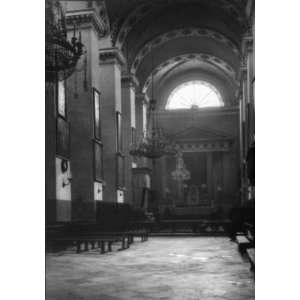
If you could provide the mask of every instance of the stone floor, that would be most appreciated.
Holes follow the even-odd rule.
[[[152,299],[171,300],[250,300],[254,299],[254,281],[253,276],[249,270],[249,264],[242,259],[237,250],[237,245],[222,237],[152,237],[147,242],[141,243],[137,241],[128,249],[124,251],[115,251],[102,255],[95,249],[78,255],[71,251],[46,255],[46,300],[148,300]]]

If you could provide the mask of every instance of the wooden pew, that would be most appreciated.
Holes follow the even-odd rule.
[[[245,254],[248,249],[256,247],[255,246],[254,230],[254,226],[253,224],[244,222],[242,225],[242,231],[243,233],[236,236],[236,241],[238,244],[239,251],[243,254]]]
[[[106,252],[106,244],[107,246],[108,251],[112,251],[112,244],[115,242],[121,241],[117,238],[115,237],[109,237],[85,236],[87,237],[81,236],[74,237],[76,236],[73,237],[65,237],[57,238],[53,239],[53,242],[57,244],[64,243],[68,243],[68,245],[75,245],[76,247],[76,253],[80,253],[84,251],[88,251],[91,248],[91,249],[100,248],[100,253],[102,254]],[[82,249],[82,244],[84,247],[84,249]],[[89,246],[90,244],[91,246],[90,248]]]
[[[82,245],[86,251],[89,249],[89,244],[93,248],[97,245],[101,248],[101,252],[104,253],[106,248],[111,249],[112,244],[119,241],[121,242],[121,250],[129,248],[130,244],[134,242],[134,237],[140,237],[142,242],[148,240],[148,230],[144,228],[134,226],[130,223],[131,215],[131,207],[127,204],[101,202],[97,202],[96,217],[96,221],[76,221],[65,223],[57,223],[46,226],[46,244],[48,248],[55,248],[55,246],[65,246],[72,245],[76,246],[77,252],[82,252]]]
[[[255,270],[255,250],[254,248],[250,248],[246,250],[248,258],[249,258],[250,264],[250,270],[253,271]]]
[[[251,247],[251,243],[250,242],[245,235],[237,235],[236,238],[236,243],[237,241],[239,251],[243,254],[245,254],[246,250]]]
[[[101,249],[101,253],[105,253],[105,246],[107,243],[108,251],[110,251],[113,243],[121,242],[122,247],[118,250],[123,250],[129,248],[131,238],[129,234],[124,232],[106,232],[94,230],[90,230],[93,228],[90,223],[83,223],[77,224],[68,223],[63,225],[57,226],[46,226],[46,249],[49,248],[53,250],[60,248],[64,248],[71,245],[76,245],[76,251],[79,253],[82,249],[81,245],[83,244],[85,250],[89,250],[89,243],[93,249],[97,243]]]

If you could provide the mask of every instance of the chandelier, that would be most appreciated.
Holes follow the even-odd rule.
[[[187,170],[182,156],[183,156],[181,151],[178,151],[176,157],[176,168],[171,174],[173,179],[180,182],[185,181],[190,179],[190,172]]]
[[[73,36],[69,42],[67,39],[67,32],[64,14],[59,2],[59,1],[46,0],[46,22],[45,26],[46,30],[46,48],[45,52],[46,70],[46,82],[54,82],[58,80],[62,80],[70,76],[74,72],[77,62],[83,53],[83,45],[81,42],[81,32],[77,38],[76,36],[76,28],[74,24]]]
[[[157,126],[155,110],[156,101],[153,99],[151,99],[149,109],[149,121],[148,123],[149,127],[146,132],[146,133],[141,142],[141,143],[132,149],[131,149],[130,153],[132,156],[149,158],[154,160],[166,155],[175,155],[176,151],[174,147],[166,138],[164,134],[163,129]]]

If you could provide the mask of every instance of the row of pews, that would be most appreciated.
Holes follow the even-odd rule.
[[[164,219],[153,221],[149,220],[137,221],[133,222],[137,228],[147,228],[152,235],[162,234],[178,234],[183,233],[188,234],[192,234],[204,236],[221,236],[228,235],[228,228],[230,224],[230,220],[226,219],[215,220],[198,218],[200,219],[184,218],[186,219],[177,219]]]
[[[149,231],[143,227],[136,228],[131,221],[132,215],[128,206],[112,203],[102,203],[97,215],[96,220],[92,222],[88,221],[58,222],[54,222],[46,224],[46,251],[51,252],[60,251],[70,249],[75,249],[76,253],[97,249],[102,254],[113,251],[113,246],[117,246],[117,250],[124,250],[129,248],[134,242],[137,237],[143,242],[148,240],[148,235]]]
[[[245,222],[244,224],[243,222],[243,230],[236,235],[236,241],[238,245],[238,248],[241,254],[247,258],[250,264],[250,269],[251,271],[255,271],[255,233],[254,224]]]
[[[120,248],[117,250],[124,250],[129,248],[132,243],[134,243],[134,240],[137,236],[143,242],[148,240],[148,231],[144,229],[134,230],[112,231],[105,231],[99,230],[98,224],[84,223],[79,224],[77,223],[68,223],[64,224],[50,224],[46,226],[46,250],[54,251],[61,250],[71,247],[76,247],[76,253],[79,253],[93,249],[99,248],[101,254],[112,251],[112,244],[120,244]],[[79,226],[80,230],[77,230]]]

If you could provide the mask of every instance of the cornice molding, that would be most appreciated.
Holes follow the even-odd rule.
[[[188,142],[184,141],[176,141],[176,145],[184,152],[228,152],[232,149],[233,141],[229,139],[225,139],[222,141],[192,141]]]
[[[212,108],[202,109],[181,109],[175,110],[169,111],[171,110],[157,110],[156,113],[158,117],[169,118],[173,118],[190,116],[205,115],[203,116],[220,115],[238,115],[239,113],[239,107],[237,106],[229,106],[231,107],[215,108],[217,109]]]
[[[175,56],[163,61],[152,70],[147,77],[144,82],[142,88],[142,92],[146,92],[152,81],[153,76],[154,76],[159,72],[163,70],[163,69],[171,64],[182,62],[187,62],[191,60],[196,60],[205,62],[210,64],[218,68],[231,79],[234,84],[239,85],[236,79],[237,75],[235,69],[227,62],[220,58],[207,53],[187,53],[181,55]]]
[[[132,169],[133,174],[144,174],[151,175],[152,171],[152,169],[148,167],[141,166],[137,166],[139,167],[133,168]]]
[[[87,9],[74,11],[70,11],[66,13],[66,21],[67,25],[70,30],[72,29],[74,24],[78,26],[91,25],[92,25],[95,30],[100,38],[105,36],[107,34],[108,30],[108,29],[105,22],[98,16],[95,10],[96,9],[90,8],[92,9]]]
[[[253,38],[252,34],[248,34],[244,36],[242,42],[242,52],[245,56],[248,52],[252,52],[253,50]]]
[[[115,47],[111,48],[99,49],[99,60],[100,64],[118,64],[122,66],[123,65],[127,62],[126,61],[122,53],[118,48]]]
[[[163,33],[154,37],[141,48],[140,49],[134,59],[131,66],[131,72],[136,72],[138,69],[143,59],[154,49],[171,40],[186,37],[210,38],[220,43],[222,43],[225,47],[229,47],[233,53],[239,56],[240,55],[239,50],[235,44],[228,38],[224,35],[214,30],[199,27],[191,27],[187,28],[182,28],[169,31]]]

